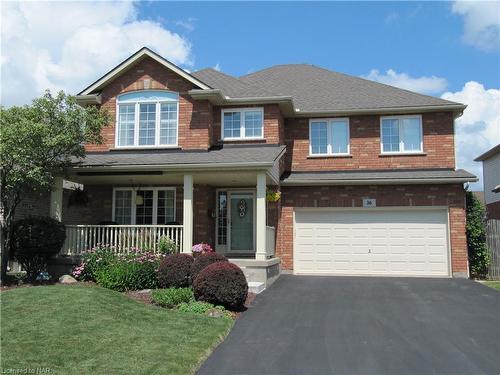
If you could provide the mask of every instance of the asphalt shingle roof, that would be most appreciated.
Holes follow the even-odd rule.
[[[376,109],[408,107],[454,105],[460,104],[435,97],[420,94],[361,78],[331,71],[323,68],[305,64],[291,64],[287,65],[278,65],[237,78],[224,74],[213,69],[204,69],[192,75],[214,88],[218,88],[226,95],[230,97],[292,96],[295,108],[303,112],[309,112],[348,111],[364,109]]]
[[[192,73],[194,77],[202,81],[213,88],[220,89],[224,95],[234,98],[265,97],[276,96],[274,93],[265,89],[261,85],[249,83],[246,83],[237,78],[218,71],[214,69],[208,68]]]
[[[164,166],[180,164],[186,165],[193,164],[215,164],[219,163],[228,164],[274,163],[284,150],[285,146],[269,145],[239,146],[235,145],[233,146],[224,146],[223,148],[206,151],[160,150],[134,150],[87,153],[86,158],[82,160],[75,161],[82,167],[109,166],[166,165]]]
[[[372,181],[395,180],[399,180],[404,184],[404,180],[427,179],[431,180],[436,179],[442,180],[443,179],[469,179],[471,182],[477,180],[476,176],[462,169],[455,170],[451,169],[417,169],[415,170],[377,170],[361,171],[357,170],[353,171],[317,172],[293,172],[283,177],[283,183],[295,183],[314,180],[315,181],[335,182],[350,181],[354,180],[359,181]]]

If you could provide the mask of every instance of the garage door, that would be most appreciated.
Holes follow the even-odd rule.
[[[371,209],[339,211],[315,209],[296,210],[294,232],[294,272],[308,274],[369,275],[434,276],[449,276],[447,228],[447,210],[388,210]]]

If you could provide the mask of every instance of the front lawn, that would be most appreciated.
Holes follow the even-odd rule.
[[[13,371],[8,369],[23,369],[50,368],[50,374],[192,374],[210,352],[225,336],[232,325],[232,319],[215,318],[156,307],[139,303],[119,293],[99,287],[79,284],[18,288],[1,292],[1,358],[0,367],[2,371]]]
[[[500,281],[484,281],[483,284],[492,288],[500,291]]]

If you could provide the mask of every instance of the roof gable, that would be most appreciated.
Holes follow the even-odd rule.
[[[485,152],[473,160],[476,161],[483,161],[488,159],[500,153],[500,143],[489,150]]]
[[[143,47],[138,51],[111,70],[79,93],[78,95],[89,95],[94,94],[100,90],[113,80],[118,77],[147,56],[151,58],[180,76],[192,83],[196,86],[203,90],[211,89],[211,87],[187,72],[146,47]]]

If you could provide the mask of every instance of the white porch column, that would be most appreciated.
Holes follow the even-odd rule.
[[[55,219],[62,221],[63,194],[63,178],[57,176],[54,181],[54,186],[50,196],[50,216]]]
[[[255,258],[258,260],[266,260],[266,173],[259,173],[257,176],[256,208],[256,254]]]
[[[183,246],[182,253],[191,253],[193,244],[193,175],[184,175],[183,208]]]

